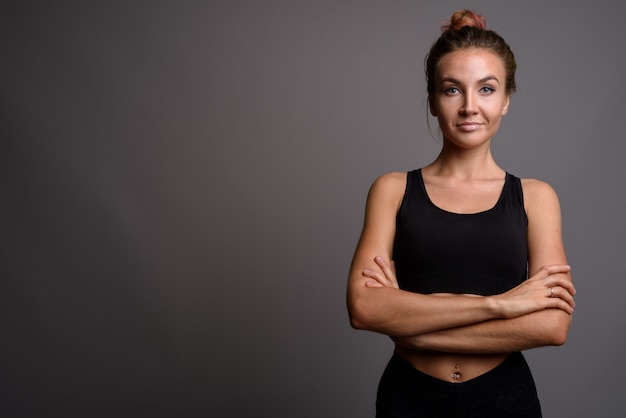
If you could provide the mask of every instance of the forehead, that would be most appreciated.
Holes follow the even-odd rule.
[[[468,79],[482,79],[487,76],[495,76],[501,83],[505,78],[505,70],[503,61],[499,56],[487,49],[481,48],[471,48],[469,49],[463,49],[448,53],[442,57],[437,66],[437,76],[440,80],[441,78]]]

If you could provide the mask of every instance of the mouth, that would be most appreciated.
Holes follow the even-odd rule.
[[[472,132],[476,130],[482,126],[482,124],[477,122],[463,122],[456,125],[458,129],[464,132]]]

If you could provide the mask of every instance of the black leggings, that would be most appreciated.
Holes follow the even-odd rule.
[[[380,380],[376,402],[377,418],[434,418],[438,417],[447,418],[461,417],[466,418],[485,418],[489,417],[506,418],[540,418],[542,414],[533,378],[525,360],[519,351],[511,354],[499,365],[486,373],[468,381],[460,383],[447,382],[428,375],[416,369],[410,364],[395,354],[391,358]]]

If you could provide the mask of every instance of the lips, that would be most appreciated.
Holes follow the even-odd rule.
[[[455,125],[459,128],[458,129],[464,132],[472,132],[476,130],[482,126],[482,124],[478,122],[465,122]]]

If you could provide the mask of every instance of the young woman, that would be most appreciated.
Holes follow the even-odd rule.
[[[559,201],[553,189],[543,181],[516,178],[498,166],[491,155],[490,143],[508,109],[511,94],[515,91],[515,59],[508,45],[498,34],[485,28],[485,19],[465,9],[454,14],[426,58],[426,74],[430,113],[437,118],[443,139],[442,150],[434,162],[416,171],[384,174],[373,183],[368,196],[364,226],[350,269],[347,300],[352,327],[388,334],[395,343],[395,350],[381,378],[376,403],[378,417],[541,417],[541,411],[533,379],[520,351],[534,347],[564,344],[569,330],[575,295],[562,242]]]

